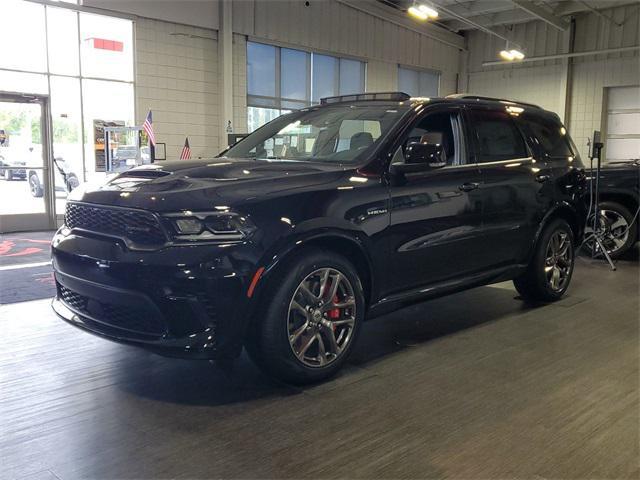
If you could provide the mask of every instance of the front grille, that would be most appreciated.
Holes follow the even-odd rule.
[[[126,307],[102,301],[81,295],[58,283],[57,287],[59,298],[70,308],[80,315],[84,315],[114,327],[148,335],[160,336],[165,332],[161,322],[152,313],[140,308],[136,308]]]
[[[150,212],[139,210],[93,206],[67,202],[65,216],[65,225],[71,229],[78,228],[86,231],[104,234],[121,238],[137,246],[149,248],[163,245],[167,240],[165,233],[159,222],[158,218]]]

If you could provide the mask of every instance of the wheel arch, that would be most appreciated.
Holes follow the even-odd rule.
[[[574,239],[574,243],[576,246],[581,243],[584,232],[584,221],[581,221],[581,216],[574,206],[566,202],[561,202],[554,206],[543,218],[539,225],[534,238],[528,259],[528,262],[533,254],[544,229],[553,221],[557,219],[563,219],[568,223],[573,233]]]
[[[259,300],[260,293],[265,290],[265,284],[278,268],[293,255],[305,248],[315,247],[330,250],[343,256],[352,262],[361,280],[367,306],[371,304],[375,287],[372,263],[362,239],[355,233],[340,231],[327,231],[325,232],[309,233],[303,238],[291,239],[279,253],[271,257],[271,261],[266,264],[255,289],[256,304]]]
[[[633,215],[638,208],[639,202],[637,198],[629,192],[619,191],[606,191],[600,193],[599,198],[599,203],[608,201],[618,203],[622,205],[628,209]]]

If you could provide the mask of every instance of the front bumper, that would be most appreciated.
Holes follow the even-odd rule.
[[[64,235],[57,233],[52,242],[52,259],[57,290],[57,295],[52,304],[54,311],[67,322],[86,331],[117,342],[134,345],[168,356],[210,359],[236,355],[240,351],[250,313],[250,304],[246,294],[250,279],[256,269],[254,254],[256,249],[250,244],[171,247],[151,252],[134,252],[112,239],[74,235]]]

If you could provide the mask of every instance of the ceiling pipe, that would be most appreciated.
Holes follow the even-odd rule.
[[[435,7],[448,15],[476,28],[477,29],[517,46],[522,50],[522,46],[513,41],[507,37],[491,29],[473,21],[439,4]]]
[[[603,13],[599,10],[593,7],[584,1],[579,1],[579,3],[583,5],[589,10],[598,16],[611,23],[612,23],[618,27],[622,27],[624,25],[621,23],[619,23],[614,20]]]
[[[528,62],[541,61],[579,57],[594,55],[617,53],[640,50],[640,45],[635,46],[622,47],[607,49],[567,53],[533,57],[527,57],[516,63],[523,63]],[[501,65],[514,65],[514,62],[508,61],[489,61],[481,63],[483,67]]]

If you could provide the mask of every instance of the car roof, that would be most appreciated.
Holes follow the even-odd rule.
[[[454,105],[480,105],[504,109],[506,105],[525,108],[530,112],[553,114],[553,112],[548,112],[537,105],[522,101],[469,94],[456,94],[443,97],[435,97],[431,98],[423,97],[413,97],[403,92],[372,92],[372,93],[345,95],[332,97],[328,97],[321,99],[321,106],[334,106],[345,105],[364,106],[369,105],[392,106],[402,106],[409,107],[422,104],[423,105],[445,104]]]

